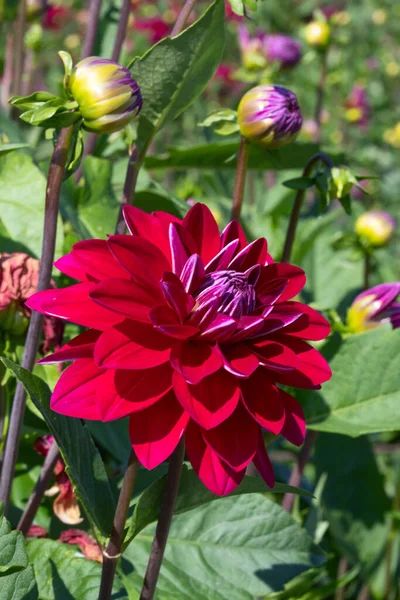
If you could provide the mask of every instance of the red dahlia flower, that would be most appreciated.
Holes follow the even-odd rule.
[[[182,221],[162,211],[148,214],[134,207],[125,207],[125,219],[131,235],[113,235],[106,241],[96,239],[76,243],[70,253],[56,262],[58,269],[82,282],[67,288],[36,293],[29,301],[30,308],[53,315],[90,328],[41,362],[75,361],[61,376],[51,399],[51,409],[68,416],[107,421],[130,415],[130,439],[137,457],[146,468],[152,469],[168,458],[184,434],[188,458],[204,484],[216,494],[225,495],[232,491],[244,477],[246,467],[252,460],[268,485],[274,486],[274,473],[264,445],[262,430],[282,436],[298,446],[303,443],[305,432],[304,414],[298,402],[276,384],[314,389],[331,377],[330,368],[320,354],[304,340],[321,340],[329,334],[329,325],[321,315],[306,305],[290,300],[303,288],[306,279],[303,270],[288,264],[275,264],[268,253],[266,239],[260,239],[248,244],[239,223],[231,222],[220,235],[214,218],[206,206],[196,203]]]

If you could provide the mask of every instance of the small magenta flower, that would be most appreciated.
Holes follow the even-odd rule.
[[[263,40],[263,44],[266,57],[269,63],[278,63],[281,69],[283,70],[291,68],[297,65],[301,58],[301,44],[291,37],[281,34],[269,34],[264,36]]]
[[[323,49],[327,47],[330,41],[330,33],[331,35],[330,26],[326,22],[322,21],[315,21],[310,22],[306,27],[305,32],[305,38],[307,43],[311,46],[316,48]]]
[[[378,285],[363,292],[356,297],[348,311],[347,318],[347,325],[349,330],[353,333],[359,333],[376,327],[382,324],[390,322],[394,329],[400,327],[400,302],[395,301],[400,294],[400,282],[392,282]]]
[[[345,103],[346,110],[345,115],[346,120],[357,125],[362,129],[366,129],[368,127],[371,114],[371,107],[369,102],[367,90],[361,84],[356,84],[352,89]]]
[[[279,148],[295,140],[301,128],[303,121],[296,95],[285,87],[273,85],[261,85],[253,88],[244,95],[240,102],[238,109],[238,121],[241,134],[250,141],[271,148]]]
[[[86,130],[98,133],[111,133],[119,130],[126,126],[140,111],[142,104],[142,100],[139,86],[132,77],[128,69],[110,60],[96,57],[89,57],[79,62],[72,71],[68,84],[68,89],[71,95],[78,104],[84,127]]]
[[[258,34],[254,37],[251,36],[249,31],[245,25],[240,25],[238,29],[238,38],[242,61],[245,68],[249,70],[257,70],[264,69],[267,65],[267,60],[265,54],[263,38],[265,37],[261,34]]]
[[[396,219],[388,213],[384,211],[369,211],[360,215],[355,224],[355,230],[358,235],[369,243],[373,247],[378,248],[387,245],[390,241],[396,229]]]

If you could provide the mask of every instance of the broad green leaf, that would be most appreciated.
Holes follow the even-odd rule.
[[[382,326],[372,331],[352,336],[344,341],[330,362],[333,374],[332,379],[323,385],[321,391],[296,390],[296,396],[301,402],[304,409],[308,425],[311,429],[343,434],[354,437],[369,433],[400,430],[400,412],[398,408],[400,401],[400,371],[398,361],[400,350],[400,330],[393,330]]]
[[[175,198],[163,191],[151,190],[143,190],[135,193],[135,206],[147,212],[158,211],[165,211],[181,218],[183,218],[189,209],[189,205],[182,200],[177,198]]]
[[[102,568],[100,564],[84,557],[80,552],[78,547],[46,539],[29,539],[27,545],[28,555],[36,576],[40,600],[98,600]],[[114,581],[112,597],[116,600],[128,600],[128,596],[117,574]]]
[[[35,92],[28,96],[13,96],[9,101],[12,105],[25,110],[35,109],[41,107],[45,103],[54,100],[61,100],[60,98],[46,91],[39,91]]]
[[[67,467],[67,472],[74,485],[77,494],[92,525],[101,533],[104,538],[108,536],[111,530],[115,506],[104,465],[98,451],[94,445],[86,426],[83,426],[80,420],[59,415],[50,409],[50,402],[51,392],[47,384],[18,365],[7,359],[2,359],[4,363],[16,376],[24,386],[36,406],[40,411],[56,440]]]
[[[7,143],[3,144],[0,144],[0,157],[11,152],[22,149],[31,147],[29,146],[31,145],[24,143]]]
[[[35,578],[33,569],[29,562],[26,550],[24,537],[20,532],[12,531],[9,522],[0,514],[0,584],[1,600],[36,600],[38,596]]]
[[[377,564],[385,549],[389,528],[389,514],[391,503],[384,489],[385,482],[383,476],[379,471],[370,441],[365,437],[354,439],[341,435],[321,434],[317,440],[315,448],[315,459],[318,476],[326,473],[327,477],[322,496],[322,504],[325,509],[325,516],[330,524],[330,533],[343,554],[354,564],[360,564],[364,570],[369,570]]]
[[[34,163],[31,157],[24,153],[14,152],[0,157],[0,220],[9,237],[24,244],[34,257],[39,257],[41,253],[46,186],[46,178]],[[60,217],[57,225],[56,258],[61,255],[63,246],[63,231]]]
[[[129,521],[129,525],[124,545],[127,546],[134,537],[145,527],[158,519],[159,511],[165,484],[165,475],[153,483],[142,495],[135,506],[132,516]],[[175,505],[174,514],[186,512],[211,502],[215,499],[215,495],[210,492],[199,479],[194,471],[184,466],[182,473],[177,500]],[[274,488],[268,488],[264,482],[258,478],[246,476],[243,482],[230,496],[235,496],[252,493],[265,493],[282,494],[289,491],[293,493],[313,497],[309,492],[277,482]]]
[[[239,147],[239,138],[235,141],[224,141],[189,147],[169,148],[167,153],[159,156],[147,156],[145,160],[145,166],[150,169],[165,168],[173,168],[178,169],[183,168],[206,169],[227,169],[232,170],[236,168],[236,157]],[[256,145],[249,145],[248,168],[260,170],[267,169],[303,169],[310,158],[319,151],[318,145],[311,143],[303,143],[297,142],[278,150],[268,150]],[[333,160],[345,160],[342,154],[331,155]]]
[[[239,496],[230,496],[214,500],[183,514],[174,515],[158,584],[158,599],[202,600],[249,600],[283,588],[284,584],[303,571],[323,563],[324,555],[295,520],[277,504],[261,494],[252,493]],[[156,525],[151,525],[141,532],[124,553],[124,558],[132,564],[121,563],[128,573],[133,566],[138,576],[142,576],[145,570]]]
[[[314,179],[311,177],[300,177],[292,179],[285,181],[281,184],[290,189],[299,190],[304,190],[308,189],[314,185]]]
[[[216,0],[199,20],[175,38],[165,38],[149,50],[143,57],[135,59],[131,66],[132,75],[139,85],[143,99],[143,106],[139,119],[137,144],[142,158],[154,134],[162,128],[164,124],[176,118],[199,96],[219,65],[224,47],[224,1]]]

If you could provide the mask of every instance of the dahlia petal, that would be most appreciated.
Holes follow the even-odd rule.
[[[178,400],[186,411],[199,425],[205,429],[209,429],[217,426],[228,418],[233,412],[238,404],[240,396],[240,390],[234,377],[222,370],[221,370],[205,378],[197,385],[189,385],[181,374],[175,371],[173,377],[173,385],[174,391]]]
[[[133,279],[144,287],[149,285],[158,286],[160,280],[164,272],[170,270],[170,264],[160,249],[153,243],[145,239],[134,236],[120,235],[114,235],[109,238],[107,242],[110,251],[124,271],[130,275]]]
[[[267,256],[267,243],[265,238],[259,238],[249,244],[239,252],[229,265],[227,268],[243,272],[256,264],[264,264]]]
[[[259,360],[245,344],[236,344],[232,346],[229,345],[221,347],[221,353],[223,360],[224,367],[227,371],[240,378],[245,378],[250,377],[259,366]]]
[[[192,311],[187,321],[187,323],[192,325],[196,327],[199,327],[203,330],[207,329],[209,325],[213,322],[217,315],[220,303],[219,299],[215,297],[211,297],[203,303],[202,302],[201,306]]]
[[[285,409],[285,422],[281,432],[281,435],[287,439],[291,443],[297,446],[301,446],[305,440],[306,430],[306,425],[304,413],[302,407],[293,396],[282,390],[280,390],[281,399],[283,402]]]
[[[316,341],[324,339],[330,334],[330,324],[320,313],[307,305],[296,302],[287,302],[286,305],[279,305],[279,312],[285,307],[285,310],[297,310],[302,313],[300,317],[291,324],[285,327],[284,333],[295,337],[299,337],[303,339]]]
[[[91,239],[78,242],[73,245],[71,253],[72,257],[81,267],[86,274],[88,280],[96,281],[100,281],[111,278],[128,278],[126,271],[123,269],[110,251],[106,240],[96,239]]]
[[[202,281],[205,275],[205,271],[203,262],[201,258],[198,254],[194,254],[189,257],[184,266],[181,273],[180,278],[183,284],[184,288],[187,293],[192,293],[199,288]]]
[[[264,318],[256,316],[243,316],[238,320],[237,328],[235,332],[230,338],[230,343],[236,342],[247,339],[257,334],[257,332],[261,330],[264,324]]]
[[[173,392],[169,392],[154,405],[131,416],[129,426],[129,434],[133,449],[137,457],[144,467],[148,469],[153,469],[159,465],[170,456],[178,444],[189,421],[189,416],[181,407],[177,401]]]
[[[174,222],[181,223],[180,219],[162,211],[155,212],[149,214],[133,206],[124,206],[123,211],[126,224],[132,235],[137,235],[154,243],[157,239],[157,245],[168,261],[171,265],[171,254],[169,242],[169,225]]]
[[[265,370],[261,368],[256,371],[250,378],[241,382],[242,395],[244,404],[251,415],[263,428],[275,435],[279,434],[284,426],[285,418],[285,411],[284,404],[281,398],[280,391],[272,382]]]
[[[254,464],[262,478],[264,480],[268,487],[273,488],[275,484],[275,476],[272,464],[270,460],[266,450],[265,445],[262,435],[260,431],[260,437],[259,446],[256,454],[253,460]]]
[[[84,282],[92,281],[92,279],[88,278],[86,271],[82,267],[80,263],[75,256],[71,252],[61,257],[56,261],[54,262],[54,266],[62,273],[70,277],[79,281]]]
[[[72,339],[67,343],[58,351],[45,357],[38,361],[38,364],[50,364],[71,361],[80,358],[93,358],[93,354],[95,343],[101,334],[101,332],[93,329],[90,329]]]
[[[126,415],[145,409],[151,406],[172,389],[172,370],[169,364],[165,364],[149,369],[138,371],[132,371],[118,370],[115,372],[114,383],[116,394],[120,397],[124,399],[124,406],[126,409]],[[112,416],[113,412],[111,409],[108,414]]]
[[[297,366],[297,358],[295,352],[283,343],[270,339],[268,339],[261,341],[254,340],[256,341],[252,344],[252,350],[259,359],[262,366],[277,372],[292,372],[294,373]]]
[[[259,426],[256,422],[249,414],[240,402],[231,416],[215,428],[203,431],[203,436],[206,442],[217,454],[220,458],[236,471],[240,471],[246,467],[253,459],[258,449],[259,433]]]
[[[214,271],[223,270],[227,269],[229,264],[233,258],[236,254],[240,246],[240,242],[237,238],[222,248],[218,253],[206,266],[206,272],[209,273]]]
[[[191,235],[197,247],[197,252],[203,260],[205,265],[220,251],[220,236],[218,226],[209,208],[205,205],[197,202],[188,212],[183,220],[182,225]]]
[[[121,316],[116,314],[92,301],[89,295],[95,288],[97,284],[85,283],[79,283],[66,288],[56,289],[53,288],[36,293],[28,299],[25,303],[31,309],[47,315],[56,317],[87,327],[102,330],[115,324],[122,320]]]
[[[221,235],[221,248],[227,246],[231,242],[235,240],[239,240],[239,251],[247,245],[247,240],[244,232],[240,224],[236,221],[231,221],[224,229]]]
[[[302,313],[294,308],[288,307],[279,303],[280,304],[275,305],[274,310],[264,318],[264,324],[260,331],[255,334],[254,338],[261,338],[283,329],[285,334],[289,326],[298,321],[302,317]]]
[[[180,275],[189,257],[194,254],[198,254],[196,245],[190,233],[179,224],[171,224],[169,231],[169,236],[172,259],[172,269],[175,274]]]
[[[176,314],[173,309],[168,306],[157,306],[150,311],[150,318],[154,325],[158,330],[171,337],[178,339],[187,339],[197,334],[199,331],[198,327],[193,326],[189,324],[182,324],[180,323]]]
[[[180,279],[173,273],[169,272],[164,274],[160,283],[165,299],[173,310],[174,310],[181,322],[185,319],[195,304],[193,297],[186,292]]]
[[[237,326],[237,320],[224,314],[218,313],[215,318],[208,326],[204,328],[202,326],[202,332],[200,336],[203,340],[214,341],[220,340],[220,341],[228,339],[232,333],[236,330]]]
[[[278,302],[288,286],[288,280],[283,278],[265,282],[260,284],[260,278],[262,281],[261,272],[258,284],[256,287],[257,297],[259,301],[262,305],[257,311],[262,313],[265,317],[264,311],[266,306],[268,308]]]
[[[204,485],[213,493],[220,496],[224,496],[232,492],[240,483],[243,479],[245,474],[245,468],[240,471],[235,471],[220,459],[213,449],[205,443],[199,426],[194,421],[190,421],[185,432],[186,451],[190,462],[194,470]]]
[[[197,384],[203,379],[219,370],[222,365],[221,357],[215,346],[202,342],[189,341],[174,345],[172,349],[170,360],[172,367],[182,375],[189,384]]]
[[[263,267],[256,289],[258,296],[262,298],[264,286],[268,286],[272,281],[277,279],[282,280],[282,279],[287,280],[287,286],[279,298],[280,302],[290,299],[298,294],[303,288],[306,282],[306,277],[304,271],[296,266],[285,263],[274,263]]]
[[[169,360],[171,344],[170,338],[155,330],[151,324],[142,323],[126,320],[116,326],[103,331],[94,348],[94,358],[99,367],[110,369],[147,369],[164,363]]]
[[[160,290],[159,298],[156,296],[153,289],[147,289],[143,288],[131,281],[123,279],[109,279],[95,285],[90,293],[90,298],[99,305],[113,312],[138,321],[144,322],[149,321],[149,313],[152,308],[158,304],[163,303],[163,297]]]

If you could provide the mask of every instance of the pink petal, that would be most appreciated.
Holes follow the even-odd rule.
[[[240,402],[232,415],[222,423],[215,428],[203,431],[203,435],[206,442],[218,455],[218,456],[236,471],[240,471],[246,467],[253,459],[258,447],[259,435],[259,426],[256,422],[249,414]]]
[[[236,344],[232,346],[228,345],[221,347],[221,353],[223,357],[224,367],[225,369],[234,375],[241,378],[245,377],[246,378],[253,374],[259,365],[259,359],[252,352],[249,347],[244,344]]]
[[[257,294],[262,295],[264,286],[268,286],[272,281],[277,279],[282,280],[282,279],[287,280],[287,287],[280,296],[279,301],[282,302],[292,298],[298,294],[303,288],[306,281],[306,277],[303,270],[295,266],[284,263],[275,263],[264,267],[262,270],[259,280],[256,287]]]
[[[160,279],[165,271],[169,271],[171,267],[168,261],[159,248],[148,240],[134,236],[122,235],[116,235],[110,237],[107,243],[111,252],[120,265],[123,271],[131,276],[135,282],[139,283],[143,287],[158,287]]]
[[[187,341],[173,346],[170,359],[171,366],[182,375],[189,384],[197,384],[203,379],[219,370],[222,365],[221,356],[215,346],[203,342]]]
[[[203,260],[205,265],[220,251],[220,236],[218,226],[211,212],[207,206],[198,202],[190,209],[183,220],[182,224],[191,235],[197,247],[197,252]]]
[[[301,312],[293,307],[288,307],[284,304],[277,303],[274,307],[273,311],[264,318],[264,325],[254,336],[255,339],[260,339],[264,337],[269,336],[273,333],[278,331],[286,334],[288,328],[294,323],[295,323],[301,318],[302,314]]]
[[[329,365],[323,356],[314,348],[304,341],[288,335],[274,335],[274,339],[279,343],[290,349],[290,351],[295,353],[296,357],[295,372],[285,374],[285,380],[281,382],[296,387],[303,387],[307,388],[322,384],[330,379],[332,375]],[[291,381],[291,383],[286,383],[286,381]]]
[[[304,304],[296,302],[288,302],[284,305],[279,305],[279,310],[282,310],[283,306],[288,307],[288,310],[297,310],[303,314],[293,323],[285,327],[284,333],[293,336],[308,340],[313,340],[315,341],[324,339],[330,334],[330,324],[321,314],[312,308]]]
[[[202,331],[200,335],[201,339],[211,341],[221,341],[229,339],[232,334],[237,328],[237,320],[233,318],[223,314],[219,313],[210,324],[206,327],[202,326]]]
[[[102,333],[93,329],[89,329],[71,340],[67,343],[58,351],[45,357],[38,361],[39,364],[51,364],[74,360],[80,358],[93,358],[93,354],[95,343],[101,334]]]
[[[223,231],[221,235],[221,248],[227,245],[232,241],[238,239],[240,244],[239,249],[240,250],[246,246],[247,242],[245,234],[240,224],[236,221],[231,221],[226,227]]]
[[[235,256],[240,245],[239,239],[236,239],[231,242],[222,248],[218,254],[206,265],[206,272],[208,273],[219,270],[223,270],[227,269],[229,264]]]
[[[171,344],[171,339],[154,329],[153,325],[126,320],[114,327],[108,329],[99,337],[94,350],[94,358],[99,367],[111,369],[147,369],[164,363],[169,360]]]
[[[245,473],[245,469],[238,472],[234,470],[221,460],[211,447],[206,444],[203,438],[200,427],[194,421],[190,421],[185,432],[186,451],[193,468],[205,486],[213,493],[220,496],[224,496],[232,492],[240,483],[244,477]]]
[[[84,282],[93,281],[93,279],[88,277],[86,271],[82,267],[81,263],[77,259],[71,252],[61,257],[56,261],[55,260],[54,266],[62,273],[76,280]]]
[[[121,316],[114,313],[93,302],[89,295],[96,287],[96,284],[86,283],[80,283],[66,288],[58,289],[51,289],[38,292],[32,296],[26,301],[26,305],[30,308],[44,314],[57,317],[87,327],[102,330],[115,324],[122,320]]]
[[[240,390],[235,379],[225,371],[221,370],[205,378],[198,385],[189,385],[181,374],[175,371],[173,377],[173,385],[176,396],[183,407],[194,420],[205,429],[209,429],[215,427],[228,418],[235,409],[239,401],[240,395]]]
[[[280,391],[272,382],[265,370],[261,368],[256,371],[250,378],[241,382],[242,395],[245,406],[254,419],[264,428],[275,435],[279,434],[284,426],[285,418],[285,411],[283,402],[281,398]]]
[[[281,434],[291,443],[298,446],[302,445],[304,441],[306,433],[306,426],[304,413],[302,407],[293,396],[282,390],[280,390],[281,398],[284,404],[285,410],[285,422]]]
[[[154,243],[157,239],[157,246],[165,256],[171,265],[171,254],[169,242],[169,225],[174,222],[181,223],[180,219],[161,211],[149,214],[133,206],[125,206],[123,210],[126,223],[128,228],[133,235],[137,235]]]
[[[267,243],[265,238],[260,238],[249,244],[239,252],[229,265],[229,269],[237,270],[243,272],[257,264],[263,265],[267,256]]]
[[[171,337],[178,339],[187,339],[199,332],[199,328],[189,325],[181,324],[174,310],[168,306],[157,306],[150,311],[150,318],[154,325],[158,330]]]
[[[191,294],[199,288],[205,276],[205,272],[204,265],[202,260],[198,254],[194,254],[189,257],[184,266],[181,273],[180,278],[183,284],[184,288],[186,292]]]
[[[149,312],[155,305],[164,303],[161,291],[158,298],[152,289],[143,288],[137,284],[131,281],[122,279],[109,279],[94,286],[90,294],[90,298],[100,305],[115,313],[120,314],[135,320],[144,322],[149,321]]]
[[[129,426],[130,439],[135,453],[142,465],[148,469],[153,469],[159,465],[170,456],[178,444],[189,421],[189,417],[181,407],[177,401],[173,392],[169,392],[154,405],[131,416]]]
[[[184,320],[192,309],[195,303],[194,299],[185,291],[183,284],[179,278],[174,273],[168,272],[163,275],[160,285],[166,301],[175,312],[178,317],[180,322]]]
[[[257,332],[261,330],[264,324],[264,318],[256,316],[242,316],[239,320],[237,325],[237,329],[229,339],[230,343],[236,342],[247,339],[257,334]]]
[[[259,446],[256,454],[253,460],[255,466],[268,487],[273,488],[275,484],[275,477],[273,467],[266,450],[265,445],[262,435],[260,431],[260,437]]]
[[[290,372],[294,373],[297,367],[297,358],[295,352],[286,345],[278,341],[274,338],[261,341],[256,340],[252,345],[252,350],[260,360],[260,364],[275,372]]]
[[[169,231],[169,236],[172,259],[173,272],[179,276],[180,276],[185,265],[190,256],[194,254],[198,254],[196,245],[192,237],[188,231],[179,224],[171,224]]]
[[[73,245],[71,255],[81,266],[83,270],[86,274],[89,280],[96,281],[100,281],[111,278],[128,278],[127,274],[114,257],[109,248],[106,240],[96,239],[82,240]]]
[[[257,295],[259,302],[264,306],[262,307],[273,305],[278,302],[288,286],[288,280],[283,278],[282,279],[268,280],[265,281],[263,270],[262,269],[258,283],[257,281],[256,289]],[[259,308],[256,313],[260,312]]]
[[[140,411],[151,406],[172,389],[172,370],[169,364],[165,364],[149,369],[138,371],[117,370],[115,373],[114,382],[116,393],[126,401],[124,405],[127,409],[126,415],[135,412]]]

